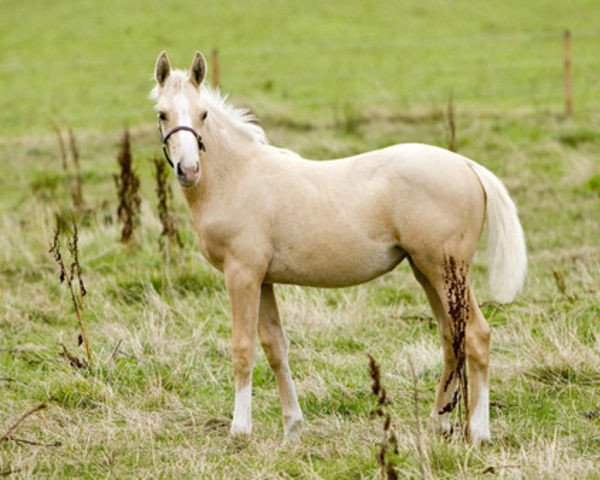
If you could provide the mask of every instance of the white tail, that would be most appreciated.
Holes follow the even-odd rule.
[[[489,282],[493,298],[499,302],[504,303],[511,302],[522,287],[526,276],[527,268],[527,254],[524,233],[519,220],[516,207],[502,182],[489,170],[473,161],[468,162],[481,181],[487,198],[487,211],[488,231],[487,242],[489,269],[490,269]]]

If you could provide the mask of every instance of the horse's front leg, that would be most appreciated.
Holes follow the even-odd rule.
[[[230,299],[232,314],[232,364],[235,381],[235,403],[233,419],[230,431],[232,435],[250,435],[252,428],[251,410],[252,392],[252,371],[254,366],[255,356],[260,290],[262,279],[256,272],[235,262],[230,262],[225,269],[225,280]]]

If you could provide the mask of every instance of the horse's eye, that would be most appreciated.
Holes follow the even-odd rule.
[[[208,113],[206,110],[201,116],[201,120],[205,120],[207,117]]]
[[[161,111],[158,113],[158,117],[160,121],[166,121],[167,119],[167,114],[165,112]]]

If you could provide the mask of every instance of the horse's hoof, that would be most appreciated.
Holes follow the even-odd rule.
[[[454,429],[449,417],[441,417],[435,414],[430,417],[429,424],[431,431],[442,436],[446,438],[452,436]]]
[[[252,429],[251,425],[244,424],[240,424],[232,423],[230,430],[230,436],[235,438],[236,437],[246,438],[251,436]]]
[[[472,445],[477,446],[481,446],[487,444],[491,442],[491,437],[489,429],[475,429],[471,428],[470,435],[470,440]]]
[[[286,424],[284,430],[285,442],[293,442],[297,441],[300,437],[304,422],[302,418],[293,420]]]

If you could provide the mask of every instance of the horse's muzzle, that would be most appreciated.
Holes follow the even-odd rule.
[[[188,167],[182,167],[180,162],[176,167],[177,178],[180,184],[184,187],[188,188],[196,185],[200,178],[200,163],[196,162],[194,166]]]

